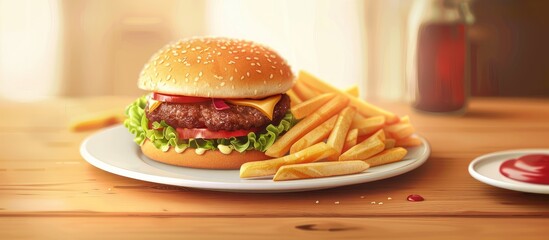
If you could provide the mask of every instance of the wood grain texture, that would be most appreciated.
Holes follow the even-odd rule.
[[[151,233],[160,231],[160,236],[169,237],[171,233],[197,235],[206,231],[208,225],[221,227],[219,231],[213,231],[214,237],[233,232],[235,222],[250,227],[250,239],[263,233],[289,232],[293,236],[309,236],[294,226],[327,222],[360,227],[360,235],[376,237],[381,232],[397,238],[404,238],[406,234],[389,231],[394,225],[418,234],[432,229],[434,238],[476,232],[492,237],[501,234],[529,234],[534,238],[548,233],[549,195],[529,194],[495,188],[476,181],[467,173],[467,165],[477,156],[494,151],[523,148],[549,148],[549,99],[506,99],[486,98],[472,99],[467,115],[459,116],[433,115],[414,112],[404,103],[378,103],[402,116],[409,115],[419,134],[427,138],[432,147],[432,154],[426,164],[411,172],[389,179],[363,184],[310,192],[274,194],[253,194],[214,192],[156,184],[125,178],[102,171],[86,163],[78,153],[80,142],[92,132],[73,133],[66,129],[71,116],[111,108],[122,108],[134,99],[121,97],[106,97],[89,99],[60,99],[37,103],[15,103],[0,101],[0,111],[4,115],[0,123],[0,238],[4,236],[34,235],[24,229],[35,229],[39,234],[56,224],[78,222],[80,227],[57,230],[75,233],[79,230],[84,233],[97,230],[124,229],[125,233]],[[422,195],[427,201],[413,203],[405,200],[406,196],[413,193]],[[139,230],[153,224],[158,229]],[[102,222],[112,227],[103,229]],[[342,233],[336,237],[352,236]]]
[[[548,219],[534,218],[428,218],[421,217],[403,218],[313,218],[164,218],[118,217],[113,218],[97,217],[88,218],[78,217],[42,217],[38,218],[16,217],[5,217],[0,219],[0,238],[7,239],[33,238],[40,239],[191,239],[240,239],[244,240],[269,239],[404,239],[421,239],[425,240],[436,239],[492,239],[496,240],[509,239],[520,231],[520,239],[546,239]]]

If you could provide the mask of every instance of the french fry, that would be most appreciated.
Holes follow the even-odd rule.
[[[406,156],[407,152],[408,151],[404,148],[400,147],[395,147],[397,148],[393,148],[385,150],[370,158],[363,160],[365,162],[371,166],[369,167],[373,167],[385,164],[396,162],[401,160]]]
[[[420,146],[422,143],[423,142],[419,139],[415,137],[411,136],[406,138],[396,140],[395,145],[395,146],[400,147],[413,147]]]
[[[408,115],[404,115],[406,116],[401,117],[399,123],[411,123],[410,120],[410,119]]]
[[[351,160],[363,160],[371,157],[379,153],[385,149],[384,141],[385,137],[382,129],[371,136],[367,139],[356,145],[340,155],[339,159],[340,161]]]
[[[350,100],[350,105],[356,107],[359,113],[367,117],[377,116],[381,115],[386,117],[386,122],[391,123],[397,122],[399,120],[397,116],[393,113],[371,104],[364,101],[346,92],[340,90],[336,88],[317,78],[311,74],[304,71],[300,71],[298,75],[298,81],[304,82],[308,86],[322,93],[335,92],[340,94],[346,97]]]
[[[369,168],[369,165],[363,161],[347,161],[345,162],[325,162],[311,163],[291,165],[282,166],[276,173],[273,179],[274,181],[293,180],[299,179],[318,178],[336,176],[360,173],[364,171]]]
[[[302,101],[306,101],[317,96],[318,94],[316,90],[307,86],[306,84],[301,81],[297,80],[292,89]]]
[[[388,138],[384,140],[385,148],[386,149],[390,149],[395,147],[396,141],[397,140],[390,138]]]
[[[286,93],[289,97],[290,99],[290,103],[292,107],[302,102],[302,101],[296,94],[292,89],[291,89],[286,92]]]
[[[296,142],[307,133],[327,120],[338,113],[342,109],[347,105],[348,99],[341,96],[337,96],[332,99],[324,106],[317,111],[299,121],[296,125],[278,139],[265,153],[267,156],[276,157],[280,157],[287,153],[292,145]]]
[[[411,136],[415,131],[414,127],[409,123],[398,123],[396,124],[390,125],[385,127],[384,129],[386,132],[391,138],[395,138],[396,140],[405,138]]]
[[[93,130],[105,127],[119,123],[123,122],[126,117],[123,110],[116,109],[112,110],[108,110],[100,112],[85,114],[87,115],[81,115],[70,119],[69,124],[69,129],[76,132]]]
[[[248,162],[241,165],[240,170],[240,177],[245,178],[267,176],[275,174],[280,167],[286,165],[304,163],[308,163],[316,161],[327,157],[337,152],[330,146],[323,142],[320,142],[310,147],[298,152],[284,156],[284,157],[261,161]]]
[[[343,148],[343,152],[347,151],[349,149],[357,144],[358,134],[358,129],[351,129],[347,134],[347,135]]]
[[[357,110],[353,107],[347,107],[342,110],[338,117],[337,121],[334,127],[327,140],[327,144],[333,147],[337,152],[337,154],[329,156],[327,160],[336,161],[343,150],[343,145],[344,145],[347,133],[349,130],[352,121]]]
[[[337,119],[337,114],[325,122],[315,128],[311,131],[305,135],[291,146],[290,150],[290,154],[300,151],[310,146],[320,142],[327,138],[332,130],[335,124]]]
[[[370,136],[371,137],[376,137],[382,141],[385,141],[386,139],[386,135],[383,129],[381,129],[379,130]]]
[[[350,94],[355,97],[359,97],[359,89],[357,85],[355,85],[345,90],[345,92],[346,92]]]
[[[322,94],[300,103],[292,107],[291,106],[291,111],[295,118],[300,119],[301,119],[309,115],[318,109],[331,99],[335,97],[336,93],[325,93],[327,94]]]
[[[374,125],[384,125],[385,123],[385,118],[382,116],[377,116],[373,117],[366,118],[362,117],[355,117],[355,118],[352,123],[351,128],[363,128],[368,127]]]
[[[360,120],[355,120],[351,126],[351,128],[355,128],[358,129],[358,136],[362,136],[369,135],[379,130],[384,126],[385,122],[385,118],[382,116],[377,116],[373,117],[367,118]]]

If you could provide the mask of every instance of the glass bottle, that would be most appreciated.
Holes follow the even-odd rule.
[[[469,9],[470,0],[420,0],[413,3],[408,22],[408,38],[407,75],[412,105],[417,110],[428,112],[451,113],[463,113],[466,108],[469,95],[469,67],[468,44],[466,32],[466,26],[475,20]]]

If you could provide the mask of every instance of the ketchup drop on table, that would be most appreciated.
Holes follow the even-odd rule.
[[[549,184],[549,155],[539,154],[532,154],[523,156],[517,159],[512,159],[508,160],[501,164],[499,171],[503,175],[509,178],[519,181],[537,184]]]
[[[424,198],[421,196],[417,194],[412,194],[408,196],[407,199],[409,201],[416,202],[420,201],[424,201]]]

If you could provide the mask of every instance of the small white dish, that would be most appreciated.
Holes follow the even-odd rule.
[[[468,171],[472,177],[486,184],[501,188],[517,191],[544,194],[549,194],[549,185],[528,183],[514,180],[506,177],[500,173],[499,169],[501,164],[505,161],[529,154],[549,154],[549,149],[521,149],[517,150],[512,150],[496,152],[480,156],[475,159],[469,164]]]
[[[358,174],[325,178],[299,180],[275,182],[270,179],[239,179],[239,170],[213,170],[178,167],[157,162],[144,156],[139,148],[133,141],[133,136],[122,126],[116,126],[101,131],[87,138],[81,145],[80,151],[85,160],[97,168],[119,175],[140,180],[164,184],[187,187],[220,191],[241,192],[288,192],[307,191],[363,183],[388,178],[408,172],[420,166],[428,159],[430,152],[430,146],[424,138],[418,137],[424,142],[422,146],[411,148],[403,161],[376,167],[369,169],[362,173]]]

